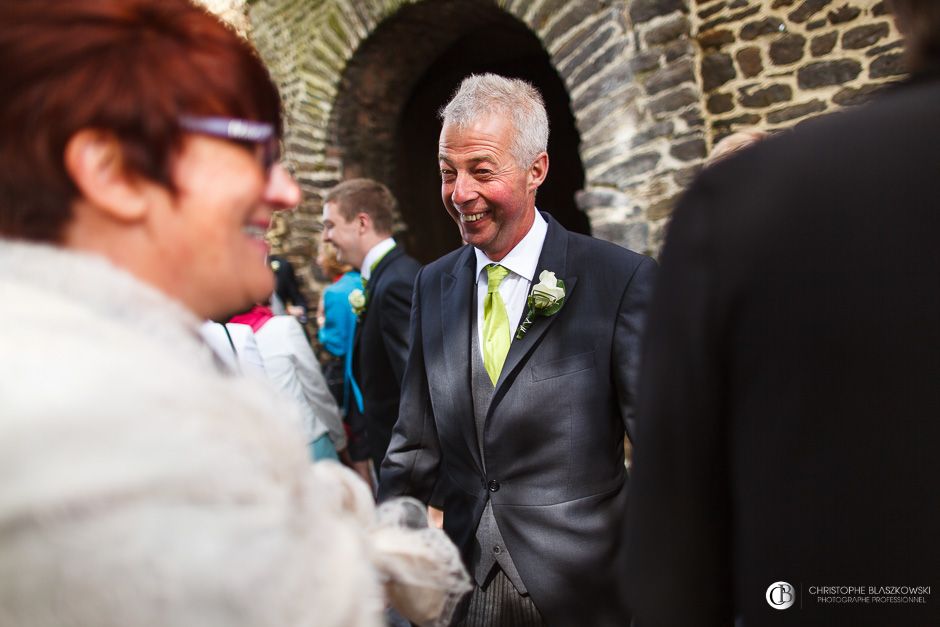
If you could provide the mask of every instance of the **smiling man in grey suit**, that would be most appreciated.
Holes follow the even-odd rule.
[[[541,96],[530,84],[489,74],[467,78],[445,110],[439,148],[443,203],[468,244],[422,269],[416,282],[411,323],[411,343],[403,387],[400,414],[382,470],[380,497],[409,494],[444,509],[444,528],[461,549],[477,585],[469,599],[462,625],[628,625],[620,587],[622,569],[619,534],[627,497],[622,441],[632,413],[639,344],[655,266],[652,260],[612,244],[569,232],[535,207],[536,192],[548,173],[548,122]],[[545,298],[529,297],[536,282],[544,285]]]

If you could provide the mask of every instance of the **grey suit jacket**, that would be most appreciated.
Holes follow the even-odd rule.
[[[652,260],[612,244],[567,231],[545,213],[549,226],[536,273],[549,269],[566,283],[566,303],[555,316],[538,318],[523,339],[513,341],[497,385],[480,442],[475,429],[470,377],[470,330],[475,308],[475,257],[468,245],[425,267],[418,276],[413,300],[410,349],[403,385],[400,414],[382,470],[380,498],[408,493],[428,503],[433,494],[444,494],[445,529],[467,557],[482,510],[489,498],[501,533],[533,601],[549,625],[626,625],[630,621],[623,605],[620,530],[627,502],[622,440],[631,420],[640,340],[656,264]],[[486,459],[485,472],[480,457],[481,443]]]

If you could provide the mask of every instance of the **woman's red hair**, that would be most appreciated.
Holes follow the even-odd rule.
[[[182,135],[177,121],[181,113],[225,116],[270,122],[281,132],[279,94],[266,69],[253,48],[215,16],[185,0],[26,0],[0,3],[0,153],[0,236],[51,242],[59,241],[71,215],[71,205],[79,193],[66,172],[63,155],[67,142],[77,131],[88,128],[112,133],[121,141],[127,171],[173,188],[169,163]]]

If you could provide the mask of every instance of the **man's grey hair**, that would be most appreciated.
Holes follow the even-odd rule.
[[[440,110],[439,115],[444,125],[452,124],[459,128],[466,128],[476,121],[492,114],[505,116],[510,120],[515,131],[513,141],[509,149],[518,166],[526,168],[532,164],[540,153],[546,151],[549,133],[549,124],[544,102],[541,95],[533,85],[521,79],[511,79],[490,73],[466,77],[451,100]]]

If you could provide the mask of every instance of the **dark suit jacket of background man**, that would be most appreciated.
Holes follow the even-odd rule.
[[[828,116],[756,146],[704,173],[677,209],[665,247],[644,356],[628,537],[628,584],[638,623],[650,616],[654,625],[730,625],[731,615],[743,616],[745,626],[801,625],[940,625],[940,212],[940,83],[934,75],[880,97],[868,107]],[[817,604],[810,586],[931,586],[929,605]],[[774,611],[765,599],[766,589],[779,580],[795,585],[802,607]]]
[[[393,427],[397,419],[402,380],[407,359],[409,323],[413,285],[421,265],[403,251],[400,245],[396,245],[381,259],[372,272],[365,291],[367,306],[357,325],[354,343],[354,375],[362,392],[369,453],[377,471],[387,450]],[[352,403],[351,413],[356,408]]]
[[[404,385],[400,416],[382,472],[380,498],[407,493],[428,502],[439,475],[450,487],[444,502],[444,527],[468,560],[478,522],[488,497],[508,551],[536,606],[549,625],[627,625],[622,602],[621,528],[627,497],[622,441],[632,409],[639,340],[655,267],[653,260],[610,243],[568,232],[545,213],[548,229],[534,278],[547,269],[565,282],[566,302],[557,315],[538,318],[522,340],[513,340],[495,390],[484,431],[485,474],[481,463],[471,395],[470,372],[471,316],[477,316],[476,260],[472,246],[465,246],[424,267],[417,281],[412,319],[412,343]]]

